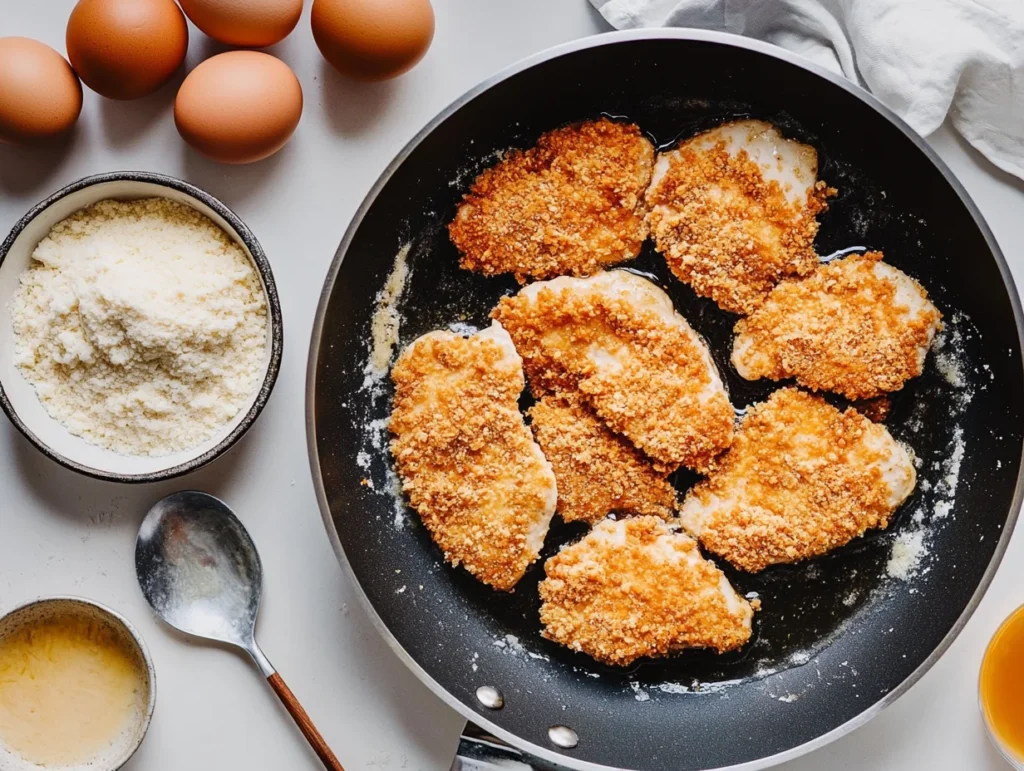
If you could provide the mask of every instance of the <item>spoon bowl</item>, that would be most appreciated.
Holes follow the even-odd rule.
[[[144,519],[137,537],[135,557],[137,577],[143,594],[158,616],[171,626],[187,634],[236,646],[250,655],[325,766],[333,771],[343,771],[341,765],[293,694],[255,642],[255,628],[262,590],[262,566],[255,544],[240,521],[225,503],[211,495],[197,491],[184,491],[167,496],[153,506]]]
[[[159,616],[172,627],[188,634],[237,646],[249,653],[264,670],[255,641],[255,625],[262,592],[262,565],[254,543],[242,524],[227,505],[213,496],[198,491],[183,491],[164,498],[151,508],[141,526],[136,543],[136,569],[143,595]]]

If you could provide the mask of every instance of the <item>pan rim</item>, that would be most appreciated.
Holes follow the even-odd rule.
[[[994,259],[1011,302],[1017,334],[1017,350],[1024,355],[1024,313],[1016,286],[1004,256],[979,208],[947,165],[917,132],[873,95],[841,75],[775,45],[729,33],[687,28],[655,28],[601,33],[560,44],[524,58],[490,76],[446,106],[407,142],[378,178],[353,215],[328,270],[313,322],[306,377],[306,433],[311,472],[316,496],[327,533],[342,569],[351,580],[369,617],[390,648],[413,674],[447,705],[469,720],[516,748],[542,760],[579,771],[616,771],[613,767],[581,760],[526,741],[484,717],[453,695],[414,660],[386,626],[366,594],[343,550],[326,498],[316,440],[315,413],[316,375],[326,313],[342,263],[364,218],[391,177],[425,138],[459,109],[500,82],[541,63],[590,48],[642,40],[677,40],[715,43],[761,53],[808,71],[853,95],[889,121],[921,151],[953,189],[977,225]],[[949,631],[922,663],[893,689],[851,719],[807,742],[759,759],[713,769],[707,771],[754,771],[792,760],[831,743],[870,721],[918,682],[953,643],[976,610],[1003,559],[1024,499],[1024,454],[1022,450],[1013,497],[1002,532],[992,556],[971,598]]]

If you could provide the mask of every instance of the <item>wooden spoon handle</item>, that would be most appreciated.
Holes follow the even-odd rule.
[[[313,723],[309,716],[279,674],[275,672],[269,676],[267,680],[325,767],[331,771],[344,771],[342,766]]]

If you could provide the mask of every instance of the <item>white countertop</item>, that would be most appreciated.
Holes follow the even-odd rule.
[[[152,502],[179,488],[202,488],[228,501],[250,530],[262,554],[266,584],[257,638],[348,768],[438,771],[451,763],[463,721],[407,672],[372,627],[335,559],[321,521],[310,480],[304,431],[304,377],[310,328],[322,280],[351,214],[394,153],[431,117],[461,93],[505,65],[550,46],[607,29],[585,0],[434,0],[438,31],[428,56],[413,72],[389,84],[363,85],[348,82],[328,69],[313,44],[307,16],[285,42],[271,49],[296,70],[306,94],[305,115],[291,144],[270,160],[245,167],[224,167],[202,159],[178,140],[170,112],[179,77],[152,97],[129,103],[109,102],[88,91],[77,134],[63,151],[24,151],[0,144],[0,231],[4,232],[37,200],[82,175],[137,168],[183,177],[219,197],[246,221],[263,245],[275,270],[285,321],[285,354],[278,387],[260,421],[231,453],[202,471],[178,481],[132,488],[83,478],[43,458],[5,421],[0,421],[0,609],[46,594],[80,594],[113,606],[137,624],[152,650],[158,674],[158,704],[149,737],[128,768],[161,771],[220,769],[318,769],[318,762],[250,662],[227,651],[189,642],[155,621],[136,586],[133,564],[134,537],[142,515]],[[986,597],[963,633],[937,665],[904,697],[870,724],[814,754],[782,767],[788,771],[1008,768],[986,741],[975,701],[976,673],[985,643],[1003,616],[1024,600],[1024,535],[1017,534]],[[1024,285],[1024,185],[997,170],[945,128],[930,139],[978,203],[1007,256],[1019,284]],[[35,37],[64,52],[64,24],[75,0],[0,0],[1,34]],[[220,48],[193,29],[189,65]]]

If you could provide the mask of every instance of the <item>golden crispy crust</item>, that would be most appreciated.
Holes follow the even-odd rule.
[[[674,514],[677,503],[676,492],[666,478],[667,470],[659,470],[626,439],[611,432],[578,398],[546,396],[530,410],[531,428],[545,456],[551,463],[557,480],[558,494],[557,511],[565,522],[584,521],[594,524],[614,512],[651,515],[669,520]]]
[[[445,332],[430,333],[413,342],[397,360],[392,375],[397,389],[389,428],[394,435],[391,446],[406,495],[450,563],[464,566],[473,576],[499,590],[511,590],[537,556],[555,507],[555,478],[518,410],[518,398],[525,384],[520,362],[503,330],[499,335],[487,336],[483,333],[467,338]]]
[[[872,528],[885,528],[895,508],[913,489],[915,474],[910,458],[881,425],[874,424],[851,407],[842,413],[819,397],[792,388],[777,390],[767,401],[750,409],[737,433],[733,447],[719,461],[718,466],[689,492],[680,514],[683,527],[699,538],[703,547],[740,568],[754,573],[774,564],[794,562],[827,553]]]
[[[806,279],[781,282],[769,295],[763,305],[748,317],[737,322],[733,359],[741,375],[749,379],[766,378],[777,380],[793,377],[810,389],[838,392],[852,399],[867,399],[901,389],[908,380],[921,374],[925,356],[942,317],[917,282],[883,263],[880,251],[849,257],[821,266]],[[904,283],[905,295],[920,306],[913,311],[897,299],[899,283]]]
[[[804,201],[794,205],[776,180],[767,180],[759,167],[743,149],[734,154],[727,151],[724,140],[709,148],[691,140],[678,148],[678,154],[672,155],[666,174],[647,191],[646,199],[649,210],[647,221],[658,251],[662,253],[674,274],[701,295],[712,298],[722,309],[741,314],[752,312],[780,279],[809,274],[818,263],[812,244],[818,229],[817,215],[825,209],[827,196],[835,193],[822,182],[814,183]]]
[[[450,237],[462,254],[461,267],[487,274],[514,273],[522,284],[526,277],[547,278],[563,274],[588,275],[605,266],[635,258],[647,234],[642,205],[643,192],[650,180],[655,150],[635,125],[601,119],[551,131],[541,136],[536,146],[526,151],[512,150],[501,162],[479,175],[449,226]]]
[[[701,556],[694,540],[684,534],[673,532],[656,517],[640,517],[599,523],[579,542],[565,547],[545,563],[546,577],[538,587],[542,601],[540,616],[545,637],[610,665],[625,666],[642,657],[663,656],[688,648],[709,648],[722,652],[738,649],[750,639],[753,610],[748,602],[736,594],[721,571]]]
[[[515,296],[503,298],[492,314],[510,333],[521,356],[535,396],[579,391],[589,405],[611,430],[630,439],[641,451],[670,470],[681,464],[700,470],[707,468],[713,458],[732,442],[734,412],[703,343],[657,287],[642,278],[619,270],[584,279],[562,278],[528,287]]]

